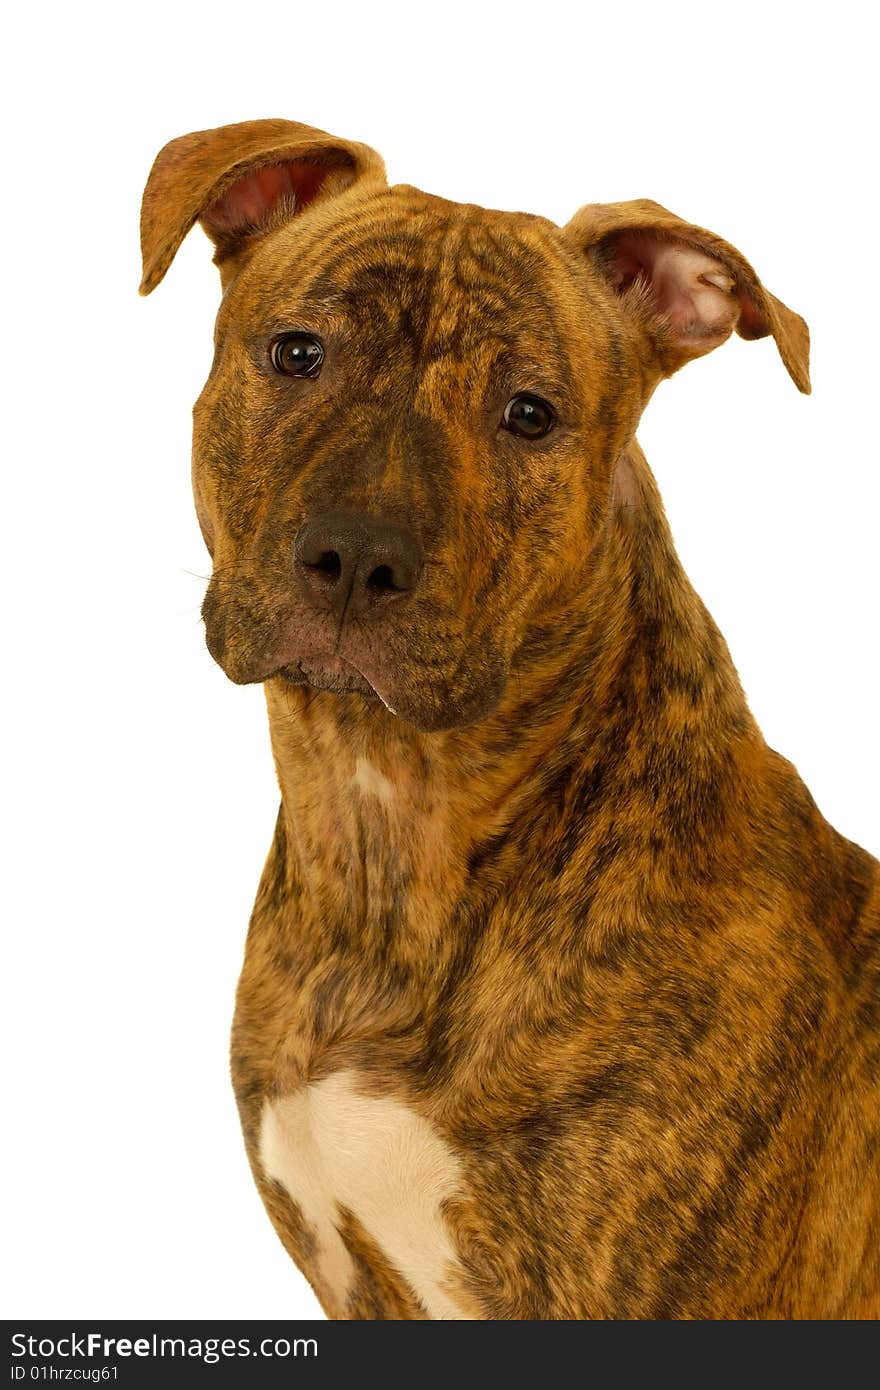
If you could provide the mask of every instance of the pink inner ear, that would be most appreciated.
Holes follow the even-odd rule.
[[[657,310],[669,324],[679,339],[707,339],[713,343],[727,336],[736,324],[745,300],[738,290],[735,276],[725,263],[687,243],[670,237],[637,231],[626,231],[613,238],[609,265],[615,286],[620,293],[639,282],[645,285]]]
[[[288,161],[266,167],[237,181],[213,204],[202,215],[201,220],[205,228],[216,235],[244,232],[258,225],[274,208],[282,198],[294,199],[297,210],[301,210],[314,200],[330,170],[327,166],[297,161]]]

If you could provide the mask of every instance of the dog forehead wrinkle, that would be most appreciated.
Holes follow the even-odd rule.
[[[261,257],[259,284],[261,296],[269,289],[279,313],[343,314],[368,326],[376,312],[409,330],[423,349],[449,306],[485,332],[493,318],[506,327],[516,307],[523,313],[539,311],[543,296],[537,282],[552,272],[557,258],[552,237],[534,234],[534,223],[524,215],[491,213],[477,207],[436,200],[438,208],[425,217],[384,215],[377,224],[375,213],[365,225],[346,223],[347,235],[336,235],[316,245],[311,236],[304,247],[294,228],[277,234],[270,258]],[[529,229],[529,236],[522,235],[520,221]],[[281,308],[288,299],[291,310]]]

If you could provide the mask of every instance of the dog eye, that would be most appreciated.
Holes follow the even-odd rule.
[[[555,417],[551,406],[543,399],[534,395],[523,394],[510,399],[503,412],[503,426],[523,438],[536,439],[548,434],[553,425]]]
[[[274,369],[282,374],[299,377],[315,377],[318,373],[324,358],[324,348],[318,339],[303,333],[291,333],[278,338],[271,344],[270,356]]]

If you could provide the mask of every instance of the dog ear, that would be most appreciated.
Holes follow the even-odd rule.
[[[270,119],[240,123],[185,135],[168,143],[156,157],[144,192],[141,215],[143,276],[139,292],[147,295],[160,283],[182,242],[197,218],[216,246],[215,263],[220,264],[236,254],[251,237],[265,228],[276,211],[288,211],[291,216],[359,182],[386,186],[383,159],[368,146],[338,139],[316,129],[290,121]]]
[[[712,233],[688,223],[649,200],[584,206],[564,228],[565,237],[593,260],[621,300],[622,306],[648,330],[663,374],[668,375],[693,358],[720,346],[735,330],[742,338],[755,339],[772,335],[789,374],[802,392],[809,393],[809,332],[805,321],[764,288],[751,266],[735,248]]]

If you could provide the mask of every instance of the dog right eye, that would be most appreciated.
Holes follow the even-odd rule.
[[[324,349],[319,340],[305,333],[291,333],[278,338],[270,345],[270,359],[275,370],[281,374],[303,378],[318,376],[324,357]]]
[[[553,426],[555,418],[552,408],[543,398],[527,393],[513,397],[508,403],[503,412],[502,425],[509,431],[526,439],[537,439],[547,434]]]

